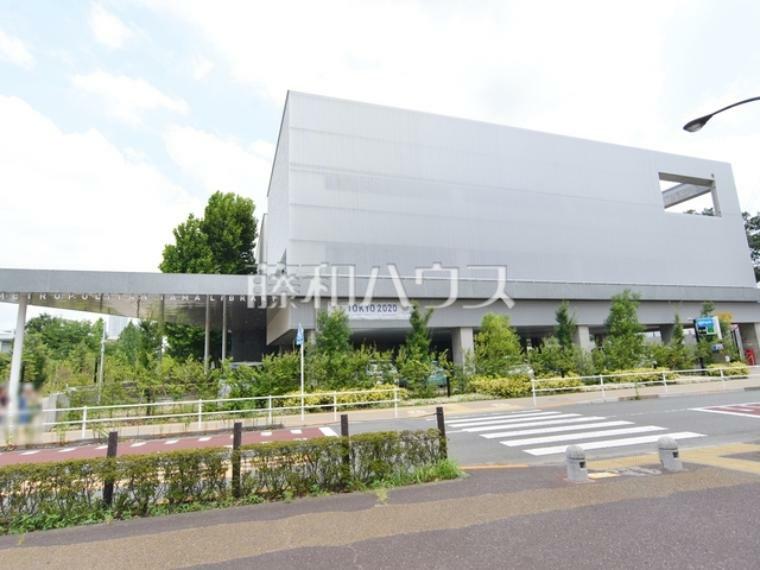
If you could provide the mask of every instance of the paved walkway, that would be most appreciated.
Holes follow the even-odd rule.
[[[135,455],[177,450],[216,447],[231,447],[232,435],[228,432],[204,436],[192,436],[122,441],[118,446],[118,455]],[[60,448],[20,449],[0,453],[0,466],[27,463],[38,463],[105,456],[107,444],[79,444]],[[242,444],[267,443],[274,441],[286,441],[338,435],[331,427],[305,427],[301,429],[290,429],[262,431],[244,431],[242,435]]]
[[[536,568],[559,567],[588,568],[756,568],[760,550],[756,535],[756,499],[760,486],[757,474],[691,463],[683,473],[662,474],[649,456],[614,465],[600,465],[591,484],[572,484],[564,481],[562,468],[549,467],[473,469],[467,479],[372,493],[350,494],[138,520],[0,538],[0,558],[3,568],[168,568],[191,567],[220,568],[477,568]],[[722,457],[723,452],[713,451],[713,459]]]
[[[592,391],[543,396],[537,398],[537,405],[544,409],[548,408],[589,402],[612,401],[624,398],[643,397],[663,397],[751,389],[760,389],[760,371],[753,369],[750,378],[720,381],[716,378],[703,382],[643,387],[637,391],[631,388],[616,388],[614,384],[607,385],[605,392]],[[456,401],[448,403],[429,403],[412,406],[404,405],[394,408],[376,408],[339,411],[350,414],[351,422],[373,421],[400,418],[417,418],[434,415],[436,406],[443,406],[447,416],[459,414],[476,414],[501,411],[514,411],[532,409],[534,405],[532,397],[521,398],[467,401]],[[231,430],[234,421],[241,421],[245,428],[262,428],[262,418],[237,418],[239,419],[205,421],[202,425],[181,423],[147,424],[118,427],[121,438],[140,438],[211,433],[215,431]],[[276,417],[275,421],[288,428],[298,428],[306,426],[321,426],[333,424],[337,421],[337,414],[330,412],[308,413],[303,422],[298,414]],[[84,438],[80,429],[67,431],[62,434],[47,432],[36,439],[38,443],[67,445],[78,441],[101,439],[103,435],[87,429]],[[0,447],[5,445],[2,435],[0,435]]]

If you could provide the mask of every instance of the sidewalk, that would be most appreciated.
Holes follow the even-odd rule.
[[[691,464],[684,473],[662,474],[656,468],[579,485],[566,482],[562,467],[541,467],[475,470],[465,479],[396,489],[301,499],[288,503],[276,503],[125,521],[17,536],[0,537],[0,556],[4,568],[200,568],[442,568],[553,567],[616,568],[714,567],[751,568],[760,557],[760,549],[755,534],[755,500],[760,484],[756,475]]]
[[[337,416],[333,411],[325,412],[307,413],[302,423],[300,414],[274,417],[274,423],[287,428],[328,426],[337,422],[341,413],[350,413],[351,423],[358,422],[400,419],[421,418],[434,415],[436,406],[442,406],[447,415],[474,415],[492,412],[515,411],[534,408],[532,396],[522,398],[483,400],[459,402],[422,404],[415,406],[400,405],[395,412],[393,407],[385,408],[353,409],[339,408]],[[233,419],[206,421],[200,426],[196,423],[179,423],[146,424],[117,427],[121,438],[149,438],[173,435],[191,435],[230,430],[236,421],[242,422],[244,428],[267,428],[263,417],[251,418],[240,417]],[[748,378],[722,381],[717,377],[705,382],[642,387],[638,390],[638,397],[642,398],[705,394],[726,391],[738,391],[748,389],[760,389],[760,374]],[[586,403],[636,398],[637,392],[634,388],[618,388],[613,384],[607,384],[603,395],[599,390],[540,396],[536,400],[536,407],[547,408]],[[61,445],[82,441],[103,440],[106,434],[87,429],[84,436],[79,428],[60,433],[46,432],[37,435],[34,445]],[[0,435],[0,447],[5,445],[5,437]]]

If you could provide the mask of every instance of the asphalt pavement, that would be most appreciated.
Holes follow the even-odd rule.
[[[656,449],[656,441],[663,435],[674,437],[683,449],[760,440],[760,391],[727,391],[700,395],[684,395],[648,399],[585,403],[553,407],[525,408],[490,412],[486,409],[476,414],[447,414],[446,421],[450,455],[462,465],[501,464],[555,464],[563,461],[565,447],[575,444],[585,447],[588,458],[603,458],[652,452]],[[428,428],[436,426],[435,416],[376,421],[351,422],[351,431],[355,433],[380,430]]]

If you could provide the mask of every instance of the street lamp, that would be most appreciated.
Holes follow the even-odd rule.
[[[684,125],[683,129],[689,132],[697,132],[715,115],[722,112],[737,106],[754,101],[759,101],[760,97],[755,97],[740,101],[720,109],[714,112],[690,121]]]

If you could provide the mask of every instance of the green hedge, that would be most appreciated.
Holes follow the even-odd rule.
[[[660,367],[658,368],[638,368],[619,370],[608,372],[604,374],[604,383],[659,382],[661,381],[664,373],[666,380],[673,380],[677,377],[676,373],[667,368]],[[618,375],[622,375],[611,377],[607,375]]]
[[[361,393],[345,394],[338,393],[337,404],[354,404],[358,402],[375,402],[379,401],[392,400],[394,396],[393,389],[394,385],[377,385],[375,390],[363,388],[347,388],[346,391],[361,391]],[[306,408],[311,412],[330,411],[334,402],[333,396],[330,392],[324,393],[321,392],[317,394],[312,394],[306,393],[304,399],[305,406],[326,406],[323,408]],[[290,392],[285,395],[289,397],[279,400],[275,400],[275,406],[282,407],[300,407],[301,400],[300,392]],[[398,391],[400,401],[408,397],[408,390],[399,387]],[[367,407],[373,404],[366,404]]]
[[[221,506],[235,502],[228,474],[233,451],[215,448],[195,450],[37,464],[14,465],[0,468],[0,533],[17,532],[167,512],[176,512],[208,506]],[[348,440],[339,437],[250,445],[240,449],[241,477],[241,502],[258,502],[321,492],[335,492],[360,488],[387,481],[405,481],[421,469],[429,469],[445,459],[444,447],[437,430],[412,432],[386,432],[355,435]],[[103,481],[114,480],[113,502],[109,509],[102,502]]]
[[[749,376],[749,368],[745,363],[739,362],[733,362],[724,364],[720,363],[713,364],[709,364],[706,372],[708,376],[721,376],[721,368],[725,377],[737,378],[745,378]]]
[[[515,398],[527,396],[531,395],[531,384],[530,379],[523,377],[504,377],[500,378],[482,377],[474,377],[470,382],[470,386],[477,392],[487,394],[501,398]]]

